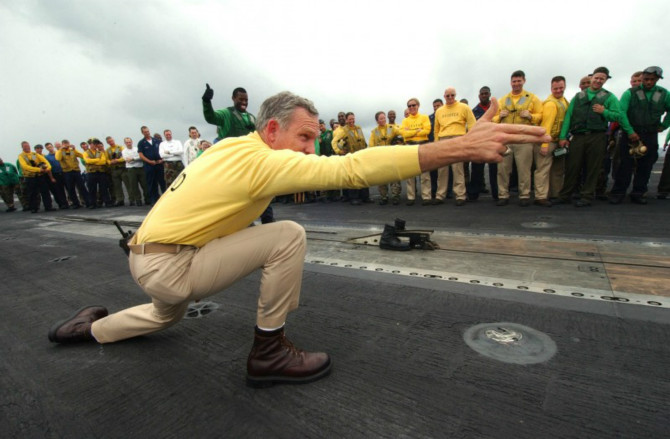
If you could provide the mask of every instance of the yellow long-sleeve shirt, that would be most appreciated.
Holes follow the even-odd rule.
[[[387,124],[383,126],[378,126],[374,128],[371,132],[370,138],[368,143],[370,147],[390,145],[393,138],[397,136],[402,136],[399,128],[394,124]]]
[[[559,137],[562,125],[569,103],[564,97],[558,100],[552,97],[554,95],[549,95],[543,104],[542,120],[541,125],[552,138],[552,142],[558,142]],[[541,145],[544,148],[548,148],[548,142]]]
[[[126,164],[124,160],[122,160],[122,152],[125,148],[119,145],[114,145],[107,148],[105,152],[108,160],[108,164],[113,168],[125,168]],[[120,160],[115,163],[110,162],[113,160]]]
[[[107,155],[104,151],[93,151],[90,149],[84,153],[82,158],[86,164],[87,172],[104,172],[109,162]]]
[[[41,169],[42,165],[46,165],[47,170],[51,170],[51,166],[46,158],[40,154],[33,152],[28,153],[22,152],[18,158],[22,171],[24,177],[35,177],[41,175]]]
[[[476,119],[471,109],[465,104],[458,101],[451,105],[444,105],[437,110],[435,114],[434,135],[435,140],[450,136],[458,136],[463,135],[475,125]]]
[[[423,142],[427,141],[431,130],[431,125],[429,117],[426,115],[416,113],[416,115],[410,115],[401,122],[401,132],[406,142]]]
[[[343,156],[323,156],[309,155],[289,150],[274,150],[265,144],[258,133],[254,132],[246,136],[225,139],[210,148],[182,172],[169,191],[165,192],[147,216],[137,232],[137,243],[155,242],[192,245],[201,247],[212,240],[229,235],[245,228],[261,214],[276,195],[316,190],[369,187],[392,181],[399,181],[420,173],[417,146],[399,146],[391,148],[372,148]]]
[[[83,158],[83,154],[72,147],[67,149],[63,148],[57,150],[56,155],[56,159],[60,162],[63,172],[80,171],[79,160],[78,162],[77,158]]]
[[[499,108],[497,113],[493,119],[493,123],[527,124],[537,125],[541,124],[543,107],[542,103],[537,96],[523,89],[517,96],[511,92],[499,99]],[[531,120],[520,117],[520,112],[525,109],[531,113]],[[504,108],[510,112],[508,116],[504,118],[500,118],[500,113]]]

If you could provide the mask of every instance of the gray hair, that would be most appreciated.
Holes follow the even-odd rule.
[[[312,101],[294,94],[288,91],[284,91],[268,98],[263,102],[257,115],[256,128],[260,132],[267,126],[271,119],[276,119],[282,129],[287,128],[291,120],[293,113],[296,108],[303,108],[311,115],[318,117],[318,111],[315,107]]]

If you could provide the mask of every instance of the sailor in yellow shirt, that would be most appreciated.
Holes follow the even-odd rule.
[[[129,192],[129,185],[128,172],[126,166],[126,162],[123,156],[124,147],[116,144],[114,138],[111,136],[107,136],[106,141],[109,146],[106,150],[106,153],[109,165],[110,187],[113,197],[114,206],[124,206],[125,200],[123,186],[125,186],[127,192]]]
[[[375,113],[375,119],[378,125],[371,132],[369,143],[369,147],[386,146],[405,143],[397,125],[392,125],[387,123],[386,114],[382,111]],[[390,182],[391,192],[391,200],[393,205],[397,205],[399,202],[402,188],[401,181]],[[389,189],[387,184],[377,186],[381,197],[379,204],[385,206],[388,202],[388,195]],[[397,141],[399,136],[400,142]]]
[[[63,139],[61,148],[56,153],[56,159],[60,162],[63,169],[65,184],[71,204],[71,208],[77,209],[81,206],[80,197],[76,194],[79,192],[86,206],[90,206],[90,199],[81,174],[78,158],[83,158],[83,154],[75,148],[75,145],[71,144],[68,139]]]
[[[461,102],[456,102],[456,91],[454,87],[449,87],[444,91],[445,104],[436,110],[435,117],[434,137],[436,141],[442,139],[446,139],[464,135],[470,129],[475,125],[476,121],[475,117],[469,106]],[[451,164],[450,167],[453,172],[453,189],[456,199],[456,206],[463,206],[466,202],[466,186],[463,162]],[[436,199],[435,204],[442,204],[446,198],[449,173],[449,167],[446,167],[438,169]]]
[[[38,213],[40,204],[40,194],[46,211],[54,211],[52,204],[52,200],[48,188],[47,176],[51,169],[51,166],[46,158],[42,155],[36,152],[31,152],[30,145],[26,140],[21,143],[22,151],[18,158],[19,165],[21,168],[24,179],[26,194],[26,198],[28,201],[28,206],[32,213]],[[41,145],[36,145],[36,148],[41,147]]]
[[[510,82],[512,91],[499,100],[499,112],[494,118],[494,122],[509,124],[540,125],[543,108],[542,102],[533,94],[523,89],[526,80],[524,71],[519,70],[512,73]],[[533,145],[529,144],[509,144],[511,152],[498,167],[497,181],[498,185],[498,197],[497,206],[506,206],[509,202],[509,180],[512,168],[516,164],[518,176],[520,206],[525,207],[530,206],[531,171],[533,160]]]
[[[550,198],[558,198],[563,185],[563,180],[565,172],[565,156],[554,157],[553,152],[558,146],[559,136],[569,103],[564,96],[566,82],[564,76],[557,76],[551,79],[551,93],[543,103],[543,111],[541,125],[552,138],[551,142],[534,145],[534,160],[535,164],[534,181],[535,190],[534,197],[534,204],[546,207],[551,207]]]
[[[312,102],[288,92],[283,92],[267,99],[261,106],[257,118],[256,131],[245,136],[225,139],[210,148],[185,169],[147,215],[130,243],[129,265],[133,278],[151,298],[151,303],[137,306],[109,315],[103,306],[88,306],[52,326],[48,334],[50,341],[58,343],[93,341],[108,343],[156,332],[176,324],[183,316],[190,302],[219,293],[257,269],[262,270],[253,345],[247,361],[247,383],[253,386],[268,386],[278,382],[306,383],[324,377],[332,369],[329,354],[306,352],[295,347],[286,337],[284,327],[288,312],[298,307],[306,248],[305,230],[293,221],[282,221],[249,227],[276,195],[342,187],[361,188],[402,179],[452,163],[466,160],[486,162],[500,161],[508,143],[539,142],[549,140],[541,127],[529,128],[522,135],[518,128],[489,123],[496,109],[495,100],[489,111],[466,136],[425,145],[372,148],[343,156],[317,156],[313,154],[315,142],[319,134],[318,113]]]
[[[407,116],[402,120],[400,130],[405,140],[405,143],[411,145],[424,144],[428,142],[428,136],[431,131],[431,125],[429,117],[426,115],[417,113],[421,104],[417,98],[412,98],[407,101]],[[431,203],[431,189],[430,172],[422,172],[420,178],[420,189],[423,206]],[[407,205],[410,206],[414,204],[416,195],[416,179],[413,177],[406,181],[407,191]]]
[[[102,143],[98,138],[92,138],[88,140],[89,149],[84,152],[83,157],[87,170],[87,182],[89,195],[91,203],[87,208],[94,209],[98,207],[98,194],[100,194],[100,201],[107,207],[112,207],[113,203],[109,195],[109,182],[107,171],[109,167],[109,160]]]
[[[368,148],[361,127],[355,124],[355,116],[353,112],[348,112],[345,116],[345,124],[336,129],[333,134],[332,147],[335,154],[342,155],[352,154],[363,149]],[[343,189],[345,200],[349,201],[351,205],[360,205],[364,202],[371,202],[369,191],[369,187],[358,189]]]

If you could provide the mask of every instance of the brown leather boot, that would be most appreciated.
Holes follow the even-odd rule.
[[[53,325],[49,331],[48,337],[51,342],[60,343],[72,343],[88,341],[95,341],[91,331],[91,323],[108,315],[108,310],[101,306],[87,306],[77,311],[74,315]]]
[[[283,328],[264,335],[256,328],[253,346],[247,361],[247,384],[254,387],[268,387],[276,383],[308,383],[319,379],[329,374],[332,364],[329,356],[325,353],[309,353],[295,347],[286,337]]]

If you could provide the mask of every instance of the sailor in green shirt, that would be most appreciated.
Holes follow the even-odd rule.
[[[559,195],[559,203],[570,203],[572,194],[578,186],[580,175],[584,167],[586,177],[580,191],[581,198],[575,203],[576,207],[583,207],[590,206],[594,196],[597,181],[606,151],[608,122],[619,121],[620,115],[620,109],[618,100],[612,93],[602,88],[609,77],[609,70],[605,67],[599,67],[594,70],[589,88],[578,92],[570,102],[559,137],[559,146],[570,148],[566,160],[566,169],[563,187]],[[573,137],[568,141],[568,133]]]
[[[662,78],[662,68],[653,65],[642,72],[642,83],[625,91],[621,98],[621,127],[628,137],[629,142],[620,142],[620,156],[621,162],[616,174],[610,200],[611,204],[618,204],[622,202],[633,179],[633,187],[630,196],[631,202],[644,205],[648,203],[644,196],[647,191],[652,169],[658,158],[658,133],[663,131],[670,126],[670,95],[666,89],[655,84]],[[639,141],[648,148],[645,154],[630,154],[631,147],[638,145]]]
[[[14,194],[19,184],[19,175],[16,167],[10,163],[5,163],[0,157],[0,195],[7,206],[6,212],[12,212],[16,210],[14,206]]]
[[[255,131],[255,126],[256,118],[251,114],[246,111],[248,104],[248,95],[245,89],[240,87],[234,89],[232,96],[233,106],[215,111],[212,106],[213,90],[206,84],[206,90],[202,98],[203,104],[203,112],[206,122],[217,126],[217,141],[232,137],[237,137],[245,135]]]
[[[657,199],[667,199],[668,195],[670,192],[670,155],[666,152],[661,177],[659,182],[658,189]],[[666,136],[663,147],[664,152],[667,151],[667,148],[670,141],[670,130]]]
[[[248,96],[247,92],[244,88],[240,87],[234,89],[232,94],[233,106],[224,109],[214,110],[211,102],[215,91],[206,83],[206,90],[202,97],[203,105],[203,113],[206,121],[211,124],[217,125],[217,137],[215,143],[226,138],[244,136],[255,131],[256,117],[247,111],[248,101]],[[261,222],[264,224],[275,222],[274,218],[272,206],[268,206],[261,216]]]

